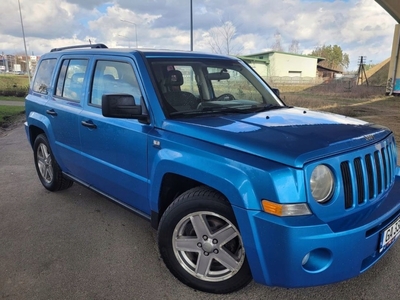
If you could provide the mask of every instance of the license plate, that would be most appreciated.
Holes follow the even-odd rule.
[[[383,251],[393,243],[395,242],[400,235],[400,217],[399,217],[384,230],[381,234],[381,239],[380,243],[379,252]]]

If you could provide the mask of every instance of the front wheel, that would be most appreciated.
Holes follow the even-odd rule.
[[[47,189],[51,191],[56,191],[65,189],[71,187],[74,182],[64,177],[60,168],[54,157],[45,134],[39,134],[35,140],[33,148],[34,152],[34,157],[36,170],[39,178],[43,186]]]
[[[196,187],[180,195],[168,208],[161,219],[158,237],[160,253],[168,269],[181,281],[191,287],[203,291],[213,293],[229,293],[240,289],[247,285],[252,279],[251,273],[246,258],[241,236],[231,207],[227,200],[218,192],[207,187]]]

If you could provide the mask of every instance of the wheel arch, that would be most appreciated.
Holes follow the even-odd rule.
[[[34,143],[38,135],[43,134],[47,136],[47,135],[43,129],[34,125],[30,125],[32,126],[29,126],[29,141],[32,147]]]
[[[152,173],[157,175],[154,180],[150,192],[151,220],[152,226],[157,230],[158,224],[163,214],[170,204],[182,193],[194,187],[202,185],[209,187],[220,193],[227,199],[231,206],[260,208],[260,204],[256,201],[256,195],[247,174],[241,169],[236,168],[229,164],[218,162],[213,162],[197,164],[182,164],[175,161],[164,160],[159,162],[157,166]],[[214,171],[218,168],[218,174]],[[172,173],[170,170],[176,170]]]
[[[52,126],[51,125],[50,120],[44,116],[40,114],[36,113],[30,113],[27,119],[29,138],[30,145],[33,146],[35,140],[39,134],[45,134],[51,145],[54,138],[53,134],[51,134],[52,131],[48,129]]]

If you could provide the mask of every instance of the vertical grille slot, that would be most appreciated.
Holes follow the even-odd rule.
[[[392,143],[389,148],[391,153],[391,158],[392,174],[391,181],[393,181],[395,174],[397,163],[397,149],[395,144],[393,143]]]
[[[371,155],[369,154],[368,154],[365,156],[366,168],[368,179],[368,189],[369,197],[367,198],[372,199],[374,196],[374,177],[372,163]]]
[[[364,202],[365,195],[364,188],[364,178],[361,161],[361,158],[358,158],[354,159],[354,164],[356,179],[357,185],[357,189],[358,203],[360,204]]]
[[[343,197],[344,210],[356,209],[360,206],[366,206],[367,202],[377,200],[386,191],[391,187],[395,180],[397,151],[394,142],[393,137],[390,137],[385,140],[379,142],[364,149],[360,149],[344,156],[340,163],[341,180],[342,182],[341,192]]]
[[[386,153],[385,148],[382,148],[381,151],[382,158],[383,170],[384,187],[385,190],[388,186],[388,179],[387,170],[386,157]]]
[[[345,204],[345,208],[347,209],[352,207],[353,203],[353,189],[352,185],[351,174],[349,164],[346,160],[345,162],[342,162],[340,166],[342,175],[344,192]]]
[[[391,180],[393,177],[393,173],[392,169],[393,159],[392,146],[391,148],[389,144],[386,148],[387,150],[387,158],[388,162],[387,162],[389,173],[389,180],[387,181],[391,182]]]
[[[379,156],[379,152],[375,150],[374,155],[375,164],[377,177],[377,184],[378,188],[377,193],[378,194],[382,192],[382,178],[380,162]]]

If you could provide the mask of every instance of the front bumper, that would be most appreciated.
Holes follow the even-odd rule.
[[[302,287],[328,284],[348,279],[358,275],[366,270],[382,257],[393,244],[381,252],[379,250],[381,232],[395,220],[400,214],[400,176],[397,175],[393,186],[384,199],[373,205],[374,209],[363,219],[357,220],[358,225],[340,228],[324,223],[314,216],[290,217],[281,218],[264,213],[234,208],[239,224],[245,246],[247,258],[255,281],[266,285],[288,287]]]

